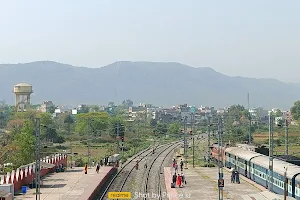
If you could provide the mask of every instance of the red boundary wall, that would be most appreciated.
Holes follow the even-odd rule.
[[[14,191],[17,191],[21,189],[21,187],[29,184],[34,180],[35,174],[35,164],[33,163],[34,164],[29,164],[16,169],[11,172],[9,172],[5,175],[0,176],[0,184],[14,184]],[[41,159],[41,161],[49,163],[55,165],[53,168],[42,168],[41,171],[41,176],[44,176],[55,171],[56,165],[57,165],[60,164],[64,164],[62,165],[67,166],[67,155],[61,154],[56,154],[58,155],[53,155],[46,158]]]
[[[110,170],[103,178],[99,183],[98,181],[100,180],[96,180],[94,184],[97,185],[92,193],[90,191],[86,191],[83,195],[81,195],[80,199],[84,199],[91,200],[96,199],[97,195],[99,195],[99,192],[101,189],[105,184],[112,176],[114,174],[117,172],[117,168],[111,168]]]

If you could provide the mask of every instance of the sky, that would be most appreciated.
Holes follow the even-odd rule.
[[[53,0],[0,0],[0,63],[23,63],[44,60],[50,60],[78,66],[93,67],[101,67],[117,61],[141,61],[178,62],[195,67],[210,67],[226,75],[262,78],[273,78],[287,82],[300,82],[298,75],[300,71],[300,38],[300,1],[296,0],[283,1],[279,0],[253,0],[249,1],[231,0],[190,0],[186,1],[178,0]]]

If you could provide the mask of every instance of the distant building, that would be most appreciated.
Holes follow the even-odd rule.
[[[63,106],[60,106],[56,108],[53,114],[54,118],[55,117],[63,113],[71,113],[71,109]]]
[[[89,111],[89,107],[87,105],[83,104],[82,104],[78,106],[77,109],[78,114],[81,113],[88,113]]]
[[[72,115],[76,115],[78,113],[77,109],[72,109],[71,113]]]
[[[156,116],[157,120],[161,123],[171,123],[175,121],[180,121],[181,117],[181,114],[179,109],[173,108],[171,109],[164,109],[160,111],[156,112]]]
[[[50,108],[51,110],[54,106],[54,105],[52,101],[44,101],[38,109],[39,111],[44,112],[50,112]]]
[[[147,113],[147,108],[142,106],[135,107],[133,106],[134,107],[129,107],[128,112],[128,121],[135,121],[137,118],[142,116],[146,114],[144,113]]]

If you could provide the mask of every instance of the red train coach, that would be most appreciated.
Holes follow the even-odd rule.
[[[211,148],[211,154],[212,158],[214,161],[218,161],[219,159],[219,155],[218,157],[219,153],[218,150],[219,148],[218,143],[217,145],[216,143],[212,145]],[[225,158],[225,153],[226,147],[222,147],[221,149],[221,153],[222,157],[221,158],[223,163],[225,163],[226,157]]]

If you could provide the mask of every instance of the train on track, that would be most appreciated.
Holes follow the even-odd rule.
[[[228,168],[235,168],[239,173],[266,188],[270,188],[269,181],[271,178],[269,167],[269,157],[265,155],[256,152],[243,149],[239,147],[222,147],[220,150],[222,160],[220,162],[219,159],[218,144],[214,144],[211,148],[211,155],[215,161],[222,163],[222,165]],[[296,165],[274,158],[273,161],[273,186],[272,190],[278,194],[284,194],[284,173],[286,167],[287,186],[288,196],[294,197],[298,200],[300,200],[300,166]]]

